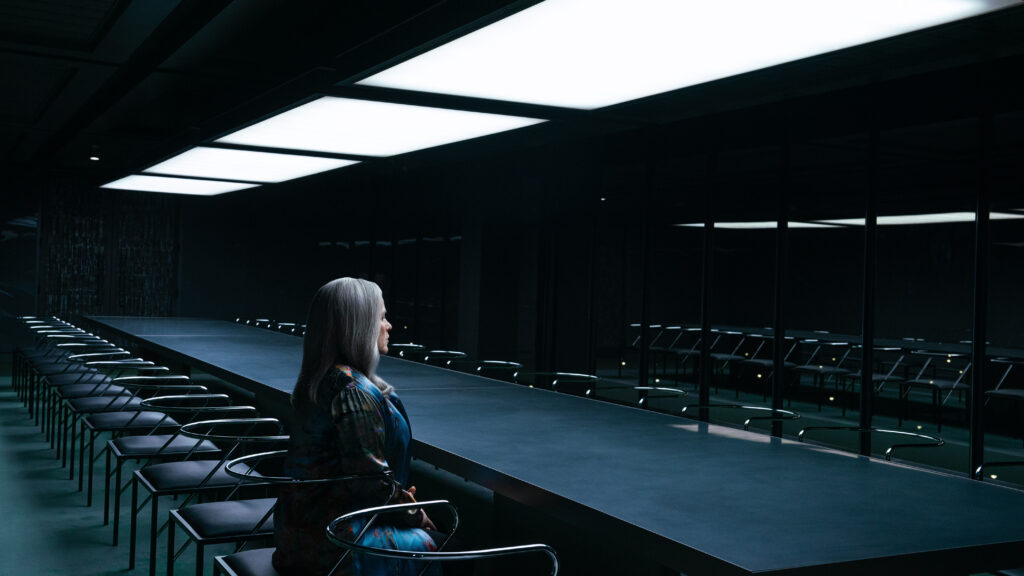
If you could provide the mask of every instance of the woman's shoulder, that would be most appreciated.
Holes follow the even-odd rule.
[[[322,400],[334,398],[340,394],[346,389],[351,388],[356,385],[356,381],[351,371],[342,370],[340,366],[332,366],[325,374],[322,378],[318,386],[318,397]]]
[[[339,364],[332,367],[325,376],[320,388],[327,390],[332,398],[339,396],[362,396],[369,395],[379,401],[383,398],[378,398],[381,394],[378,388],[370,382],[368,378],[359,372],[345,365]]]

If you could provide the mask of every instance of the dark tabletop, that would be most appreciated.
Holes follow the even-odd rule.
[[[396,387],[410,414],[417,456],[525,504],[540,507],[581,528],[590,529],[686,573],[931,573],[953,570],[981,571],[1024,564],[1024,493],[1009,488],[716,425],[505,383],[385,356],[378,373]],[[151,349],[192,364],[260,394],[275,395],[285,402],[292,389],[301,356],[301,338],[223,321],[179,318],[93,317],[93,321]]]

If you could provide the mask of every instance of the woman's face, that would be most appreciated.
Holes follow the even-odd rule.
[[[380,328],[377,342],[379,353],[383,355],[388,352],[389,331],[391,330],[392,326],[386,318],[386,309],[382,300],[381,303],[381,307]]]

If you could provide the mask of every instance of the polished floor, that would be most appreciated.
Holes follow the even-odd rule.
[[[45,576],[53,575],[100,576],[148,573],[148,515],[145,511],[140,518],[139,555],[135,570],[128,570],[128,506],[123,506],[119,547],[112,546],[112,528],[103,524],[103,496],[102,473],[97,470],[92,507],[86,506],[86,493],[78,491],[77,481],[68,480],[68,474],[10,386],[10,360],[0,364],[0,489],[3,493],[2,520],[0,524],[0,576]],[[176,562],[174,573],[187,576],[195,573],[194,548],[189,548]],[[158,574],[165,574],[166,536],[158,538]],[[226,548],[209,547],[205,574],[212,574],[212,553],[230,553],[231,545]]]

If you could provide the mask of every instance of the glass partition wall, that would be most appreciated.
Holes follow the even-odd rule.
[[[1020,296],[1020,288],[1024,283],[1024,219],[992,219],[990,228],[989,277],[987,332],[989,363],[982,409],[984,446],[979,477],[985,480],[1007,481],[1024,485],[1024,362],[1019,355],[1024,346],[1024,332],[1021,327],[1024,316],[1024,300]],[[992,171],[987,180],[992,186],[992,213],[997,215],[1016,214],[1024,215],[1024,175],[1020,169],[1019,159],[1024,149],[1024,112],[995,114],[993,119],[990,164],[984,167]]]
[[[628,403],[638,385],[648,397],[645,407],[768,432],[847,450],[965,473],[985,444],[984,463],[1024,461],[1024,392],[1024,345],[1015,329],[1023,313],[1016,291],[1024,233],[1021,177],[1012,171],[1014,151],[1020,151],[1020,114],[996,118],[991,151],[979,136],[980,118],[969,115],[946,121],[889,126],[874,133],[863,128],[839,135],[798,139],[785,143],[658,160],[657,178],[648,191],[651,207],[642,221],[624,222],[615,208],[596,220],[594,317],[595,373],[607,387],[603,398]],[[974,336],[980,296],[990,303],[985,318],[985,369],[976,375]],[[981,233],[975,217],[986,177],[999,185],[992,193],[991,216]],[[985,477],[1016,481],[1024,467],[995,464]],[[982,421],[973,406],[975,378],[981,378]],[[992,258],[981,284],[976,284],[980,252]],[[702,348],[708,369],[706,397],[700,394]],[[776,364],[784,365],[782,383],[773,386]],[[701,339],[706,312],[710,339]],[[707,302],[701,288],[708,270]]]

